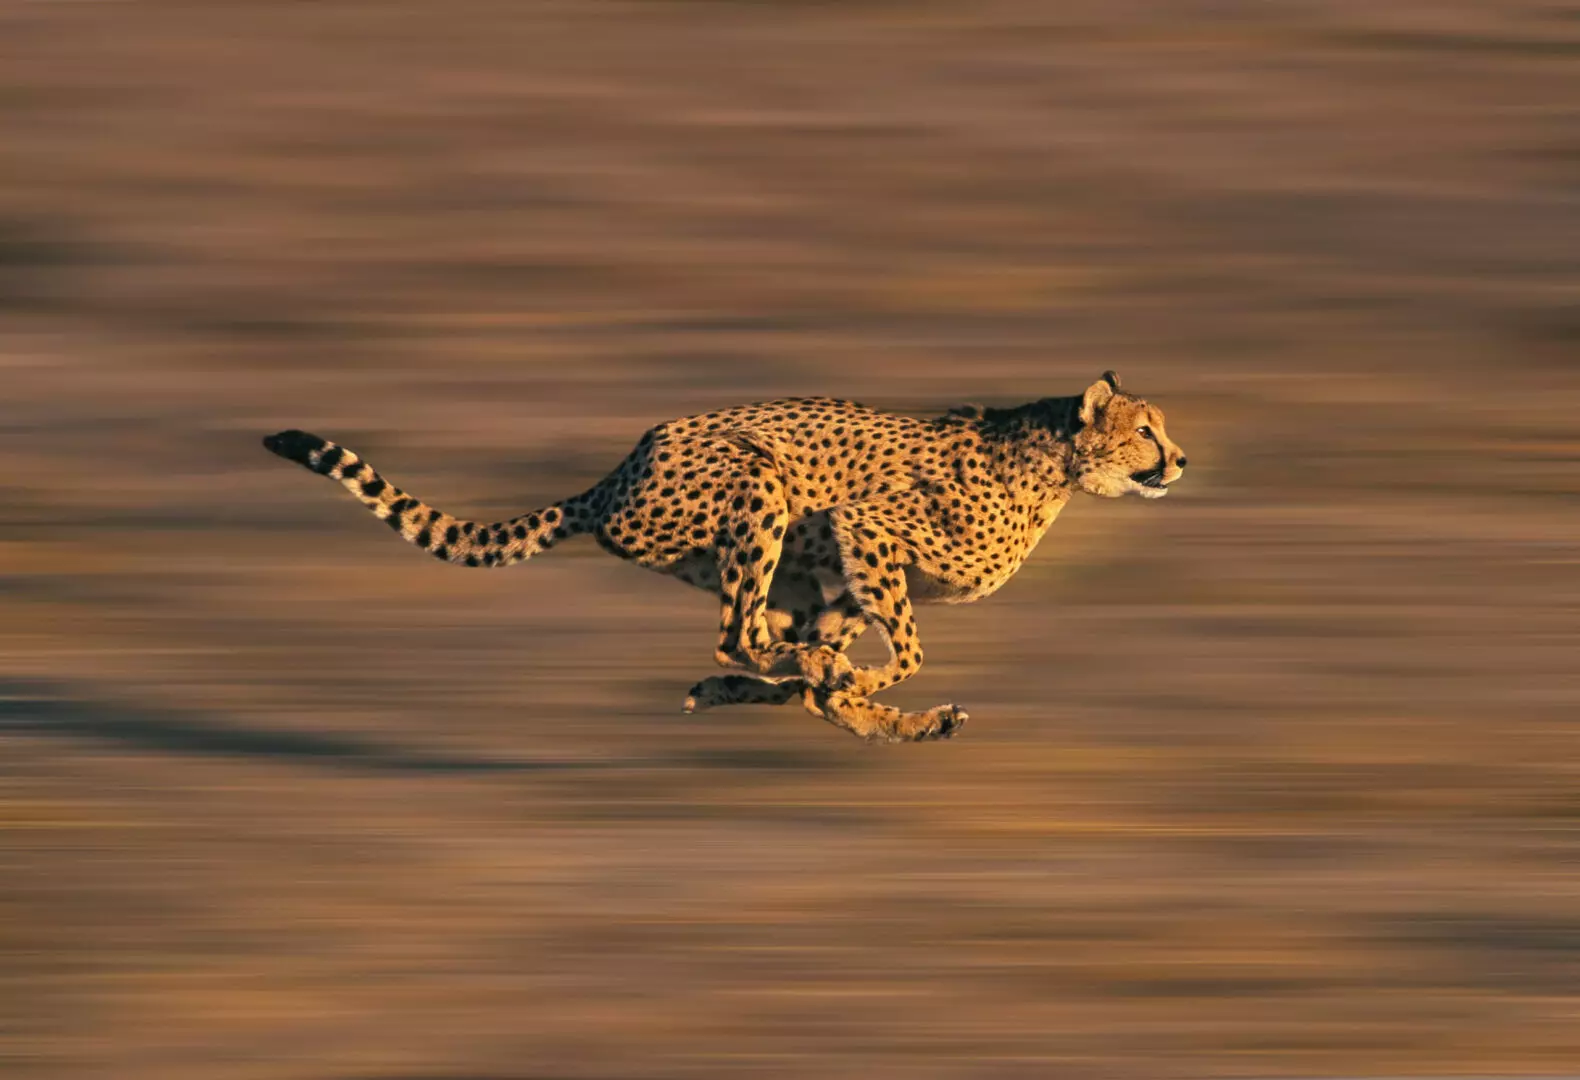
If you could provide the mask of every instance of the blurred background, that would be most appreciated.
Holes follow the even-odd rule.
[[[1580,1071],[1580,571],[1577,562],[1580,7],[1541,0],[1105,0],[930,2],[10,2],[0,22],[0,1071],[13,1078],[956,1078],[1545,1074]],[[754,398],[825,393],[916,412],[1077,392],[1107,367],[1164,408],[1193,468],[1164,503],[1076,501],[1013,583],[982,605],[920,613],[928,667],[886,701],[968,706],[974,720],[954,743],[870,748],[791,707],[679,715],[689,684],[710,672],[716,602],[577,543],[511,573],[475,573],[422,559],[331,486],[265,454],[258,436],[295,425],[345,441],[398,483],[452,512],[499,518],[581,489],[605,474],[650,423]]]

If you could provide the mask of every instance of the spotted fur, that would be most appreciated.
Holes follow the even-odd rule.
[[[1111,371],[1079,396],[1047,398],[1007,410],[962,405],[935,419],[910,418],[831,398],[781,399],[676,420],[650,429],[615,471],[584,493],[505,521],[478,524],[444,514],[388,483],[354,452],[314,435],[288,430],[263,440],[270,451],[335,480],[401,536],[443,561],[477,567],[511,566],[577,534],[590,534],[610,553],[716,594],[722,603],[716,661],[748,672],[709,677],[691,688],[685,711],[728,704],[801,702],[811,713],[866,738],[895,741],[950,737],[968,717],[954,704],[908,713],[871,701],[871,695],[915,675],[923,660],[912,604],[966,603],[991,595],[1013,575],[1073,494],[1162,496],[1187,464],[1156,407],[1122,391]],[[844,651],[870,625],[887,637],[891,658],[881,667],[853,667]]]

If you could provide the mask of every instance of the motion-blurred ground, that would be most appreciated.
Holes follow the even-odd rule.
[[[1563,1072],[1580,1068],[1580,587],[1576,541],[1580,21],[1572,4],[1528,2],[595,3],[13,3],[0,6],[0,1010],[0,1072],[15,1078],[1039,1077]],[[1108,366],[1164,406],[1193,466],[1164,503],[1078,501],[1006,591],[980,606],[923,612],[928,667],[890,701],[968,705],[974,722],[953,744],[869,749],[793,708],[679,716],[684,690],[711,669],[714,602],[579,544],[511,573],[467,572],[421,559],[332,487],[264,454],[258,435],[296,425],[345,440],[401,484],[454,512],[510,514],[591,484],[650,423],[736,401],[819,392],[912,411],[1074,392]]]

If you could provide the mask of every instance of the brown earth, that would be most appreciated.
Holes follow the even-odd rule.
[[[0,1074],[19,1078],[972,1078],[1526,1074],[1580,1071],[1580,575],[1577,552],[1580,17],[1568,2],[1132,2],[28,3],[0,3],[0,596]],[[984,605],[923,612],[929,666],[889,700],[968,705],[974,721],[954,743],[869,748],[792,708],[680,716],[685,688],[711,668],[713,602],[578,544],[508,575],[444,568],[401,546],[334,488],[264,454],[258,435],[296,425],[343,439],[403,485],[455,512],[512,513],[588,485],[652,422],[737,401],[818,392],[911,411],[1075,392],[1108,366],[1167,409],[1192,473],[1165,502],[1076,503],[1012,585]]]

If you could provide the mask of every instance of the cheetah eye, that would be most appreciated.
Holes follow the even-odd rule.
[[[1154,438],[1154,434],[1149,426],[1142,426],[1138,429],[1138,433],[1144,438],[1150,439]]]

